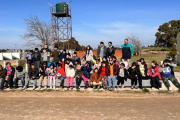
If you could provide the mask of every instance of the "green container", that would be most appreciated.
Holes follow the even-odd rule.
[[[64,2],[56,4],[56,13],[62,13],[67,14],[68,12],[68,4],[65,3],[67,2]]]

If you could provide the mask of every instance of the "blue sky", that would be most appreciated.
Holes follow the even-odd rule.
[[[72,0],[71,7],[72,8],[73,36],[78,40],[81,45],[90,45],[94,48],[96,48],[100,41],[104,41],[107,46],[108,41],[112,41],[114,45],[122,45],[125,38],[131,34],[138,36],[142,42],[144,46],[150,45],[154,44],[155,38],[155,33],[157,32],[158,26],[162,24],[171,20],[176,20],[180,19],[180,0]],[[24,42],[21,37],[25,31],[26,27],[24,19],[29,17],[31,15],[36,15],[42,20],[50,23],[50,19],[51,17],[49,3],[53,5],[60,2],[69,2],[69,0],[0,0],[0,49],[14,48],[15,44],[17,44],[17,48],[24,48]]]

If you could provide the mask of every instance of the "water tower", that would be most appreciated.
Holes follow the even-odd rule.
[[[51,14],[52,30],[52,38],[54,41],[55,42],[62,42],[63,44],[63,48],[62,47],[59,49],[64,49],[65,48],[69,50],[70,49],[69,42],[69,41],[72,37],[72,25],[71,10],[71,6],[70,8],[69,4],[71,1],[68,3],[64,2],[58,3],[54,6],[50,5],[51,7]],[[68,45],[65,45],[64,42],[68,42]]]

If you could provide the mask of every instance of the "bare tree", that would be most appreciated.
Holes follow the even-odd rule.
[[[142,43],[137,36],[131,34],[131,35],[127,37],[129,41],[129,43],[133,45],[134,51],[136,53],[140,55],[141,50],[142,46]]]
[[[51,24],[46,24],[48,23],[39,20],[37,16],[30,16],[30,18],[29,19],[25,19],[25,24],[26,22],[27,28],[26,32],[23,36],[23,39],[26,40],[26,44],[30,47],[41,47],[45,44],[47,44],[49,46],[53,44],[52,36],[51,31]]]

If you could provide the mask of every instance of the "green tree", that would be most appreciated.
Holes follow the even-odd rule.
[[[159,26],[158,31],[155,35],[156,37],[155,46],[165,46],[169,48],[173,47],[172,46],[177,44],[177,38],[176,40],[177,35],[180,30],[180,20],[172,20],[167,23],[163,23],[165,24]]]
[[[85,46],[81,46],[77,40],[73,37],[68,41],[64,42],[57,42],[54,44],[60,47],[58,48],[62,50],[65,49],[69,49],[67,48],[71,49],[75,49],[76,51],[85,50],[86,47]]]

